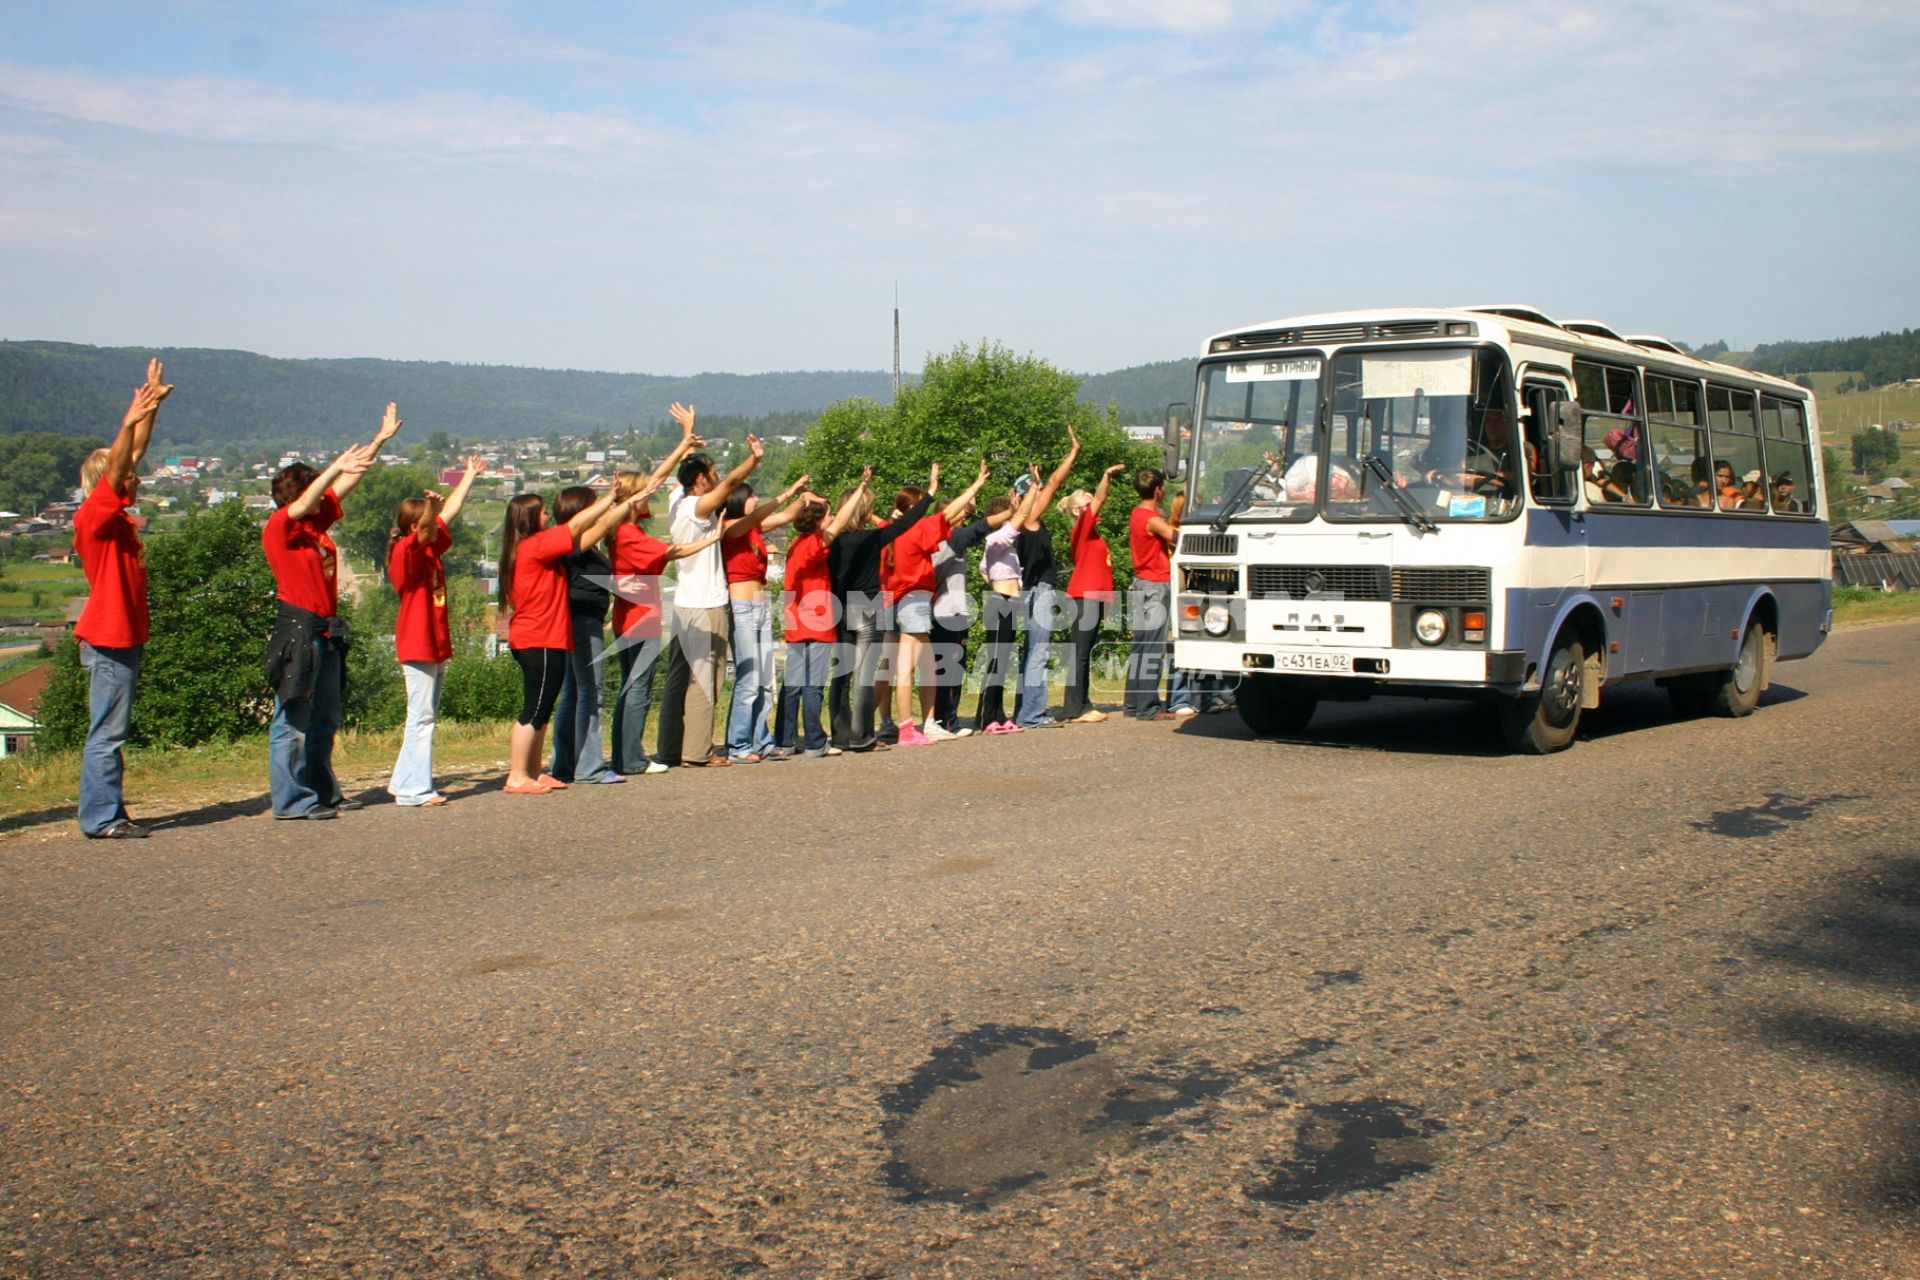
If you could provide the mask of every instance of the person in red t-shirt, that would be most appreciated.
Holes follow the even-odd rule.
[[[583,546],[604,540],[653,489],[646,487],[619,501],[613,488],[560,525],[552,524],[545,503],[537,494],[520,494],[507,507],[500,560],[499,601],[509,612],[508,645],[523,674],[523,706],[510,732],[509,772],[504,788],[509,794],[542,794],[566,788],[568,784],[539,770],[544,734],[565,675],[573,639],[565,558]]]
[[[982,458],[974,482],[940,510],[926,515],[892,543],[893,564],[885,586],[886,603],[893,608],[899,635],[892,693],[899,747],[926,745],[957,736],[939,723],[935,710],[934,664],[930,638],[933,629],[934,553],[953,534],[953,522],[963,520],[990,475],[988,461]],[[903,512],[937,491],[941,467],[934,463],[926,491],[910,485],[899,490],[895,510]],[[924,728],[914,720],[913,698],[917,681]]]
[[[722,508],[723,525],[722,560],[729,596],[730,639],[734,680],[726,724],[727,757],[738,764],[780,757],[769,718],[775,695],[774,664],[775,653],[767,581],[769,553],[763,532],[790,524],[799,510],[808,478],[804,474],[770,503],[762,503],[748,482],[732,490]]]
[[[400,601],[395,626],[395,656],[402,665],[408,702],[403,741],[387,786],[398,806],[438,806],[446,801],[433,785],[432,749],[442,681],[452,647],[448,617],[446,576],[441,558],[452,543],[450,526],[458,517],[484,461],[476,455],[468,459],[464,473],[447,496],[429,489],[420,497],[404,499],[398,505],[388,541],[387,576]]]
[[[807,494],[793,521],[794,534],[785,559],[785,597],[782,628],[785,650],[777,747],[787,751],[797,747],[810,759],[842,754],[842,749],[832,746],[820,714],[829,681],[832,650],[838,639],[838,614],[828,562],[828,545],[853,522],[861,507],[871,500],[867,489],[870,467],[858,486],[848,491],[839,509],[828,519],[829,502],[821,495]]]
[[[1167,641],[1171,617],[1170,554],[1176,539],[1176,527],[1161,510],[1165,486],[1164,473],[1156,468],[1142,468],[1135,478],[1135,489],[1141,500],[1130,512],[1129,533],[1135,578],[1130,606],[1133,643],[1129,657],[1125,712],[1130,719],[1153,719],[1166,714],[1160,699],[1161,671],[1169,669]]]
[[[1091,705],[1091,656],[1101,626],[1114,599],[1115,586],[1110,550],[1097,525],[1115,475],[1126,468],[1125,462],[1108,466],[1092,494],[1077,489],[1061,502],[1062,513],[1071,521],[1070,550],[1073,566],[1066,594],[1073,603],[1073,660],[1066,693],[1065,715],[1070,722],[1097,723],[1105,720],[1108,714]]]
[[[278,611],[264,666],[275,688],[277,704],[269,735],[269,783],[274,817],[281,819],[332,819],[340,809],[359,809],[364,802],[344,796],[331,765],[334,740],[340,726],[347,628],[338,616],[338,552],[328,532],[341,516],[341,504],[402,424],[391,402],[371,443],[350,447],[321,472],[300,461],[281,468],[272,479],[272,494],[277,506],[262,531],[262,545],[277,585]]]
[[[129,514],[139,492],[138,466],[148,448],[159,406],[173,388],[164,382],[164,366],[156,359],[149,361],[146,382],[136,389],[112,446],[92,451],[82,464],[79,481],[86,498],[73,517],[74,545],[88,580],[89,594],[74,632],[89,682],[89,727],[82,758],[77,817],[83,834],[90,838],[144,838],[149,830],[131,821],[123,801],[123,747],[130,734],[131,712],[149,628],[146,569],[140,531]]]

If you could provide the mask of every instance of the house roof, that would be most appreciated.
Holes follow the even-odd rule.
[[[0,704],[12,709],[29,718],[36,717],[40,699],[52,673],[52,663],[43,663],[25,672],[0,682]]]

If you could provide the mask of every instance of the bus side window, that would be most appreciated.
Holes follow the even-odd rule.
[[[1562,388],[1551,384],[1527,383],[1524,392],[1524,402],[1528,410],[1525,434],[1529,480],[1534,500],[1549,504],[1571,503],[1573,496],[1571,472],[1551,470],[1548,439],[1556,413],[1555,406],[1565,398]]]

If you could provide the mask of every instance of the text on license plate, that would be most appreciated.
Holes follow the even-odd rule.
[[[1352,654],[1336,652],[1310,652],[1292,651],[1275,654],[1275,669],[1285,671],[1350,673],[1353,668]]]

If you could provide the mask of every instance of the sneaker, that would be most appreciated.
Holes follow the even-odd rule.
[[[751,764],[761,762],[762,758],[759,754],[750,752],[749,753],[728,757],[732,762],[738,764]]]
[[[918,726],[911,722],[899,726],[897,746],[904,748],[932,744],[934,739],[921,732]]]
[[[356,798],[348,797],[343,797],[330,806],[337,811],[353,811],[365,808],[364,802]]]
[[[655,775],[669,772],[669,766],[659,760],[651,760],[641,772],[645,775]]]
[[[150,830],[127,819],[120,819],[98,832],[88,834],[86,838],[107,840],[114,839],[141,839],[150,837]]]
[[[940,724],[936,720],[929,718],[920,729],[921,733],[927,738],[935,742],[953,740],[957,735]]]
[[[1079,723],[1090,724],[1104,722],[1108,717],[1108,713],[1095,709],[1090,709],[1085,712],[1073,718],[1072,723]]]
[[[614,772],[608,772],[593,780],[596,784],[618,784],[623,783],[627,780],[624,775]]]
[[[974,731],[971,727],[966,726],[962,726],[951,731],[954,738],[962,738],[973,735]]]
[[[1190,718],[1198,713],[1194,707],[1185,704],[1171,709],[1170,715],[1175,718]]]

